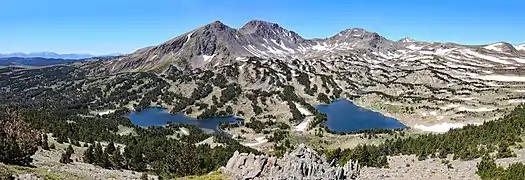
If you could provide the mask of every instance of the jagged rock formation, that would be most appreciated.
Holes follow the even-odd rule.
[[[327,161],[325,156],[320,156],[313,150],[307,147],[303,144],[300,144],[298,148],[290,153],[286,153],[281,159],[274,157],[269,157],[264,155],[258,156],[250,154],[235,152],[228,162],[226,166],[220,168],[221,172],[227,174],[231,175],[233,179],[316,179],[355,179],[359,173],[359,166],[357,161],[348,161],[343,167],[335,166],[328,162]]]

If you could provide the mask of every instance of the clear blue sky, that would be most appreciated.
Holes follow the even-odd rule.
[[[256,19],[275,22],[288,29],[296,31],[305,38],[324,37],[331,36],[344,29],[358,27],[373,31],[393,40],[408,36],[417,40],[454,42],[466,44],[485,44],[493,42],[504,41],[516,44],[525,43],[525,0],[406,0],[402,1],[388,0],[270,0],[258,1],[236,0],[62,0],[0,0],[0,53],[50,51],[61,53],[90,53],[94,54],[127,53],[142,47],[158,44],[205,24],[218,20],[234,28],[239,28],[249,20]]]

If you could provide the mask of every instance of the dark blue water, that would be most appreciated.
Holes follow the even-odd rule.
[[[241,121],[233,117],[223,117],[203,119],[196,119],[188,117],[183,114],[173,114],[168,112],[162,108],[147,108],[139,112],[135,112],[129,113],[126,117],[130,118],[133,124],[140,126],[163,126],[169,123],[177,123],[184,124],[193,125],[202,129],[206,131],[212,131],[215,133],[221,132],[218,128],[219,122],[239,122]]]
[[[339,99],[327,105],[320,105],[316,108],[322,113],[326,114],[328,119],[324,124],[331,130],[337,132],[337,133],[344,132],[346,133],[369,129],[388,129],[405,128],[406,126],[400,122],[393,118],[388,117],[384,116],[380,113],[376,112],[366,109],[360,107],[345,99]]]

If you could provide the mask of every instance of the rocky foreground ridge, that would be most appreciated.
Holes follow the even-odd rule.
[[[333,165],[333,162],[328,162],[324,155],[320,156],[317,152],[312,149],[307,147],[303,144],[300,144],[297,149],[285,154],[282,158],[270,157],[266,155],[262,155],[258,156],[253,154],[235,152],[233,156],[229,160],[226,166],[219,169],[222,173],[230,175],[232,179],[298,179],[356,179],[360,169],[357,161],[349,161],[342,167]]]

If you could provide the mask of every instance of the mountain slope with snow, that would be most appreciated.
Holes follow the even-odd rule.
[[[206,25],[174,38],[160,45],[141,49],[111,64],[109,71],[114,72],[145,71],[154,71],[161,72],[166,70],[166,64],[171,64],[183,69],[210,68],[218,64],[227,64],[238,57],[247,57],[252,56],[268,58],[309,58],[331,54],[346,54],[347,51],[352,50],[377,51],[386,54],[394,54],[396,49],[401,48],[394,42],[383,37],[376,33],[357,28],[345,30],[329,38],[321,39],[304,39],[293,31],[286,30],[277,24],[258,20],[254,20],[249,22],[239,29],[235,29],[228,26],[219,21]],[[212,56],[213,58],[203,58]]]
[[[525,44],[523,44],[515,46],[515,49],[522,51],[525,51]]]
[[[94,61],[72,65],[95,79],[83,87],[127,87],[126,92],[133,92],[134,99],[121,99],[118,93],[106,93],[94,100],[118,101],[118,107],[129,107],[152,105],[163,106],[174,112],[186,112],[189,116],[197,117],[210,111],[237,115],[247,119],[253,118],[267,120],[269,116],[295,127],[302,122],[310,123],[306,112],[315,113],[312,109],[316,105],[340,98],[348,98],[358,105],[395,117],[408,126],[429,127],[438,124],[466,124],[479,123],[496,118],[525,98],[525,53],[510,45],[502,42],[483,46],[408,40],[392,41],[376,33],[359,28],[346,29],[330,37],[322,39],[306,39],[294,32],[286,29],[275,23],[253,20],[236,30],[217,21],[178,36],[159,45],[141,49],[131,54],[104,61]],[[302,132],[307,124],[301,124]]]

